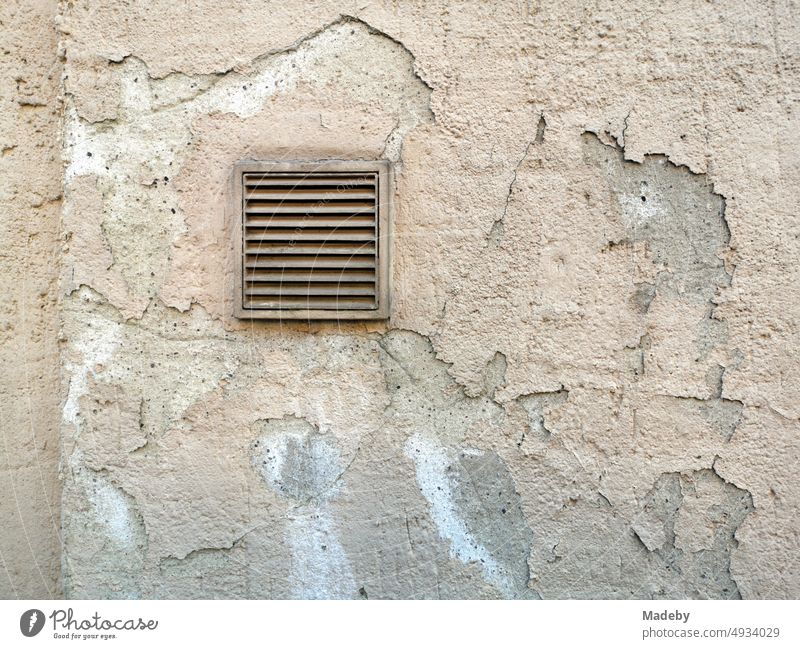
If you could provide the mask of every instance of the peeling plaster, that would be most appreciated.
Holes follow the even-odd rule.
[[[586,23],[567,44],[551,26],[571,19],[567,8],[551,6],[523,25],[498,5],[475,3],[443,24],[427,10],[410,5],[393,12],[368,4],[352,17],[325,10],[312,17],[290,7],[240,23],[241,39],[208,33],[211,47],[178,53],[145,31],[116,32],[116,24],[137,24],[135,7],[91,13],[72,6],[63,18],[65,77],[62,315],[65,573],[69,596],[352,597],[746,597],[797,593],[794,476],[779,460],[792,454],[797,425],[793,355],[793,251],[780,235],[792,219],[775,178],[785,181],[792,159],[763,145],[763,123],[784,123],[765,96],[775,58],[760,46],[736,48],[710,7],[693,7],[693,21],[660,20],[644,31],[620,10],[602,41]],[[230,319],[225,201],[230,166],[240,158],[389,158],[395,165],[394,310],[388,323],[246,323]],[[219,26],[229,16],[221,5],[196,16]],[[721,69],[710,80],[702,60],[722,66],[741,81],[732,87]],[[178,41],[188,25],[166,5]],[[668,61],[677,51],[683,63],[677,78]],[[766,577],[748,567],[763,553]],[[531,50],[554,52],[532,65]],[[735,24],[744,13],[720,9]]]

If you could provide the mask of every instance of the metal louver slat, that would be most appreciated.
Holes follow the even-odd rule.
[[[310,172],[304,175],[276,174],[271,176],[254,174],[245,179],[245,187],[272,187],[276,186],[303,187],[321,186],[337,188],[341,187],[345,188],[349,187],[367,185],[374,187],[374,174],[358,175],[344,174],[336,175],[317,174]]]
[[[353,163],[354,170],[347,170],[347,163],[298,163],[299,171],[293,170],[290,163],[264,163],[262,170],[258,164],[243,163],[240,177],[241,234],[238,238],[241,257],[239,306],[236,313],[241,317],[366,318],[387,317],[384,271],[388,265],[380,256],[385,253],[381,239],[381,196],[386,197],[384,173],[389,169],[386,163]]]
[[[261,242],[276,241],[289,243],[299,241],[321,241],[374,242],[374,232],[368,231],[351,229],[340,233],[336,228],[326,229],[315,229],[309,228],[304,231],[297,232],[293,230],[287,230],[275,228],[266,230],[251,230],[246,237],[246,241]]]
[[[246,299],[244,303],[251,308],[265,308],[274,309],[289,308],[294,309],[311,308],[334,309],[368,309],[374,307],[374,299],[366,297],[346,297],[339,299],[335,296],[309,296],[305,297],[289,296],[281,296],[269,297],[259,296],[258,299]]]
[[[270,296],[278,294],[282,296],[310,296],[334,296],[338,298],[355,295],[362,296],[371,296],[375,290],[371,283],[366,284],[360,283],[345,284],[331,283],[318,283],[312,284],[308,283],[280,282],[276,284],[258,283],[245,290],[245,294],[251,296]]]
[[[270,226],[278,228],[282,227],[301,228],[310,226],[317,227],[332,227],[337,229],[354,227],[355,228],[372,227],[374,223],[373,215],[364,215],[344,216],[332,215],[309,217],[300,217],[283,214],[281,215],[262,215],[248,216],[245,223],[249,227],[263,227]],[[314,218],[313,223],[308,222],[310,218]]]
[[[295,190],[282,188],[258,189],[247,189],[246,198],[250,201],[315,201],[319,200],[334,201],[374,200],[374,191],[347,189],[342,189],[334,191],[329,191],[323,188],[316,192],[309,190],[304,191],[303,187],[299,187]]]
[[[273,205],[248,204],[246,214],[251,215],[300,214],[304,215],[327,214],[348,214],[352,215],[374,213],[374,203],[355,203],[351,202],[345,203],[325,202],[321,200],[316,203],[295,204],[288,202],[277,203]]]
[[[375,273],[371,270],[350,270],[346,269],[336,270],[323,269],[311,270],[298,270],[286,269],[282,270],[257,270],[245,273],[245,282],[335,282],[341,285],[352,282],[375,282]]]
[[[375,260],[370,255],[365,258],[345,255],[339,256],[321,255],[317,256],[301,255],[294,256],[274,255],[245,255],[245,268],[289,268],[306,269],[310,272],[315,272],[319,269],[341,269],[376,268]]]

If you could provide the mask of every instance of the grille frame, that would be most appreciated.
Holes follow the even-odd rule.
[[[284,161],[241,161],[235,164],[231,175],[230,234],[234,284],[232,288],[234,318],[246,320],[384,320],[390,317],[390,277],[392,237],[391,225],[393,208],[391,203],[392,167],[387,160],[320,160]],[[282,176],[303,175],[311,179],[314,175],[341,176],[343,180],[353,176],[375,174],[374,225],[376,229],[373,254],[375,279],[375,307],[329,306],[318,308],[300,308],[252,307],[246,301],[245,265],[248,258],[245,248],[247,240],[247,219],[245,182],[247,174],[274,175],[277,180]],[[309,225],[295,229],[297,233],[314,230],[314,225],[312,220]],[[322,266],[312,272],[323,271]],[[302,239],[296,243],[303,247]],[[337,271],[338,266],[328,270]],[[313,270],[304,270],[308,275]],[[337,243],[332,238],[331,245]]]

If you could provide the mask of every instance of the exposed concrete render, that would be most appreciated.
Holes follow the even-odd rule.
[[[359,598],[800,598],[800,489],[796,480],[800,443],[800,278],[798,226],[798,18],[795,6],[691,1],[671,9],[638,2],[588,8],[582,4],[420,2],[265,6],[158,2],[146,8],[115,3],[11,4],[11,27],[53,51],[22,70],[22,52],[2,74],[16,85],[3,114],[1,173],[9,185],[3,281],[34,276],[38,289],[20,288],[6,317],[4,350],[34,334],[23,358],[38,378],[11,375],[3,385],[4,480],[19,495],[2,506],[11,525],[0,533],[0,596],[92,597]],[[232,319],[227,202],[231,166],[241,159],[389,159],[395,166],[392,318],[384,323],[249,322]],[[23,186],[34,165],[41,176],[35,193]],[[19,497],[31,497],[36,516],[19,512]],[[60,431],[61,503],[55,477]],[[27,147],[36,152],[29,162],[15,159]],[[27,394],[38,406],[14,407]],[[61,368],[61,401],[52,395]],[[54,156],[62,144],[63,170]]]
[[[344,551],[337,538],[335,519],[326,502],[335,495],[337,484],[344,471],[339,452],[334,440],[329,440],[306,421],[289,417],[282,419],[265,421],[260,427],[263,433],[255,442],[252,457],[254,465],[272,490],[294,501],[287,514],[286,541],[291,553],[291,572],[292,596],[304,599],[352,598],[356,592],[353,574]]]

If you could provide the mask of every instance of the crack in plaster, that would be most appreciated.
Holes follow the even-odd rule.
[[[534,138],[527,143],[522,155],[514,167],[511,180],[508,187],[502,213],[499,217],[495,219],[488,236],[488,242],[494,245],[498,245],[502,240],[504,236],[505,225],[505,220],[517,180],[518,171],[527,158],[532,146],[542,144],[544,141],[546,126],[546,120],[543,113],[540,113]]]

